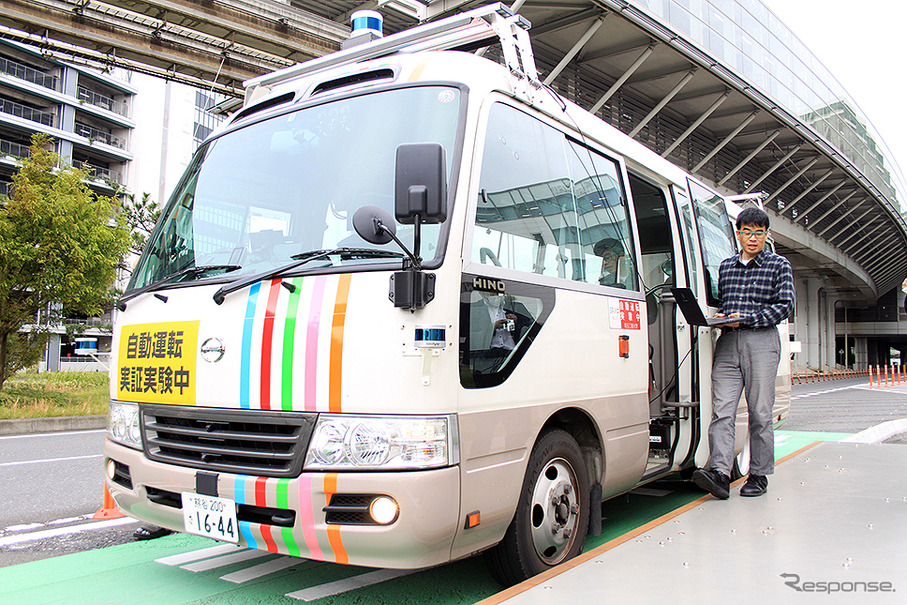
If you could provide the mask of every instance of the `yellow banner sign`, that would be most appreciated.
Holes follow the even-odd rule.
[[[118,357],[117,398],[124,401],[156,403],[186,404],[191,405],[195,403],[197,344],[200,321],[186,321],[128,325],[121,328]]]

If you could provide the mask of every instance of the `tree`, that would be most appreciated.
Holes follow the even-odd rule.
[[[127,195],[122,206],[125,223],[130,232],[130,246],[129,251],[132,255],[140,256],[149,237],[161,213],[157,203],[150,199],[150,194],[146,192],[142,194],[141,200],[137,201],[134,194]]]
[[[49,327],[60,323],[64,309],[73,314],[98,315],[113,299],[112,285],[117,267],[128,248],[129,238],[124,219],[113,211],[114,199],[94,194],[86,184],[88,173],[61,163],[60,157],[46,148],[53,142],[47,135],[37,134],[32,137],[29,157],[21,160],[19,172],[13,176],[12,196],[0,202],[0,390],[8,376],[37,361],[47,341]],[[26,331],[20,331],[26,325],[31,327]]]

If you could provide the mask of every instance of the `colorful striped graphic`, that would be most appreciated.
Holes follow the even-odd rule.
[[[329,542],[334,554],[334,559],[336,563],[345,564],[349,564],[349,558],[343,545],[340,533],[340,525],[327,525],[327,531]],[[331,496],[337,492],[337,487],[338,473],[329,473],[324,476],[324,493],[326,502],[330,502]]]
[[[240,406],[245,409],[269,409],[342,412],[342,371],[344,336],[351,281],[350,274],[297,277],[291,280],[294,290],[282,287],[280,278],[250,287],[243,321],[240,363]],[[338,474],[302,474],[297,480],[247,476],[237,476],[234,481],[234,499],[239,504],[298,511],[294,529],[244,521],[239,522],[240,535],[250,548],[326,561],[349,563],[349,557],[344,546],[339,526],[324,524],[323,509],[337,490]],[[297,481],[298,489],[290,491],[291,481]]]
[[[320,276],[315,278],[315,285],[308,317],[306,340],[305,387],[304,410],[317,411],[316,398],[317,372],[318,328],[320,324],[321,306],[323,299],[326,279]]]
[[[281,279],[253,285],[250,289],[244,316],[240,365],[240,407],[244,409],[319,411],[341,412],[342,408],[342,372],[344,335],[351,279],[350,274],[297,277],[292,280],[294,291],[281,287]]]
[[[289,479],[278,479],[276,485],[276,499],[275,506],[279,509],[289,510],[291,507],[289,500]],[[301,556],[299,548],[296,541],[292,527],[282,527],[280,530],[281,534],[287,554],[298,557]]]
[[[252,526],[258,524],[253,524],[247,521],[238,521],[239,531],[241,535],[245,540],[249,548],[259,549],[258,543],[253,534]],[[249,477],[241,476],[236,476],[234,480],[234,499],[237,505],[243,504],[247,504],[245,485]]]
[[[332,326],[330,360],[329,411],[333,413],[341,413],[341,379],[343,340],[347,304],[351,275],[345,274],[340,276],[333,316]]]
[[[303,541],[307,550],[310,554],[310,558],[317,560],[324,560],[324,555],[317,538],[314,527],[314,514],[315,504],[312,490],[313,482],[313,477],[309,474],[302,474],[299,478],[299,500],[300,504],[298,514],[298,524],[301,528],[303,536]]]
[[[322,474],[303,474],[298,479],[298,502],[289,488],[292,480],[239,475],[234,478],[234,498],[237,504],[251,504],[257,506],[297,511],[297,521],[294,528],[273,526],[269,524],[239,521],[240,534],[249,547],[276,553],[293,555],[315,560],[349,564],[349,557],[342,540],[340,526],[324,524],[322,511],[338,488],[338,473]]]
[[[255,479],[255,505],[261,507],[268,507],[267,496],[268,491],[267,486],[269,479],[264,477],[259,477]],[[259,524],[259,529],[263,540],[265,544],[265,550],[272,552],[278,552],[276,544],[272,535],[273,526],[269,524]]]
[[[258,294],[261,285],[260,282],[251,286],[247,303],[243,327],[240,382],[240,407],[246,409],[250,409],[250,378],[252,333]]]
[[[281,410],[292,410],[293,392],[293,379],[296,321],[301,294],[302,278],[295,278],[291,280],[294,289],[290,294],[287,309],[287,313],[283,343],[281,405]]]
[[[271,382],[271,365],[273,342],[274,321],[277,303],[280,292],[281,279],[276,279],[271,282],[266,308],[262,336],[262,359],[261,363],[260,398],[261,409],[270,410]]]

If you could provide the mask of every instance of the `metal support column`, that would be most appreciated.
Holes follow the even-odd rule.
[[[554,69],[548,74],[543,83],[548,86],[558,77],[563,70],[603,24],[605,18],[604,16],[595,20],[589,28],[566,54]]]
[[[776,138],[780,135],[781,131],[782,130],[778,129],[774,131],[761,143],[751,152],[737,165],[726,174],[718,183],[719,187],[722,185],[747,164]]]
[[[839,184],[829,191],[807,209],[794,218],[794,222],[797,223],[809,214],[813,210],[841,188],[846,182],[846,180],[842,180]],[[821,218],[817,221],[817,222],[821,221]]]
[[[811,160],[795,174],[791,177],[780,187],[767,197],[764,203],[767,203],[771,201],[789,186],[804,174],[814,165],[820,160],[818,156]]]
[[[839,222],[848,216],[863,204],[869,198],[863,198],[839,217],[833,222],[827,226],[820,232],[817,235],[821,237],[822,236]],[[865,212],[860,218],[861,218],[867,214]]]
[[[804,143],[800,143],[792,148],[791,150],[770,168],[766,171],[755,181],[741,193],[744,194],[753,191],[758,185],[792,157],[796,153],[800,150]]]
[[[828,238],[828,241],[836,246],[836,247],[843,248],[846,243],[855,236],[872,223],[872,218],[869,223],[863,225],[859,225],[859,222],[870,213],[874,210],[871,208],[849,223],[849,226],[853,228],[853,229],[845,239],[838,242],[834,241],[842,235],[843,231],[836,233]]]
[[[883,263],[888,261],[892,253],[898,252],[898,248],[902,248],[902,244],[895,239],[889,242],[884,242],[880,244],[879,242],[868,242],[877,246],[875,251],[867,255],[861,263],[866,267],[876,269]]]
[[[757,109],[751,113],[709,153],[693,168],[691,172],[696,173],[705,165],[748,125],[749,123],[753,121],[760,111]]]
[[[795,204],[808,194],[826,179],[834,172],[834,168],[831,168],[818,178],[808,187],[787,205],[781,210],[780,214],[784,214],[789,208],[793,208]]]
[[[831,212],[845,204],[848,200],[856,194],[858,190],[854,190],[848,194],[825,212],[814,222],[817,224],[821,223]],[[862,200],[854,206],[859,206]]]
[[[685,140],[730,96],[731,92],[727,90],[683,133],[660,155],[666,157],[679,145]]]
[[[633,74],[645,61],[654,51],[655,45],[649,45],[634,62],[624,73],[592,107],[589,111],[594,114],[598,112],[601,108]]]
[[[694,76],[697,72],[697,68],[693,68],[685,75],[649,113],[628,135],[632,138],[636,136],[682,89]]]

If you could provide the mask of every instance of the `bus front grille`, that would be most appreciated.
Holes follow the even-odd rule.
[[[255,410],[227,410],[223,409],[142,404],[141,411],[144,451],[148,458],[155,461],[211,471],[274,477],[294,477],[299,475],[317,415],[313,413],[259,411]]]

